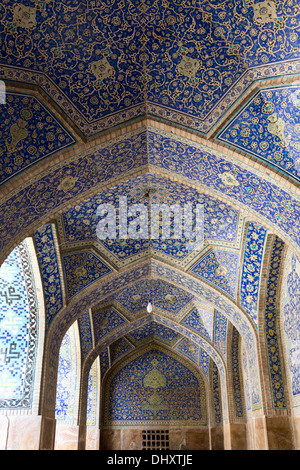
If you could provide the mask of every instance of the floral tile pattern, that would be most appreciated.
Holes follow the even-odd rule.
[[[211,250],[201,258],[189,271],[204,280],[212,284],[216,287],[220,289],[231,297],[236,299],[237,287],[237,281],[239,258],[239,254],[218,250]]]
[[[259,158],[276,167],[298,181],[300,180],[300,87],[296,85],[294,86],[288,86],[276,87],[265,89],[257,93],[218,135],[218,139],[236,147]]]
[[[55,316],[63,307],[63,290],[61,276],[59,269],[57,248],[54,239],[54,227],[50,224],[46,224],[39,228],[34,234],[33,238],[35,245],[38,260],[43,284],[45,301],[46,315],[46,330],[50,326],[51,322]]]
[[[167,345],[172,346],[182,336],[172,329],[160,324],[153,321],[144,326],[137,329],[132,332],[128,335],[129,339],[136,345],[138,345],[146,340],[153,340],[157,339]]]
[[[108,334],[128,321],[117,311],[111,307],[103,310],[100,310],[93,313],[93,320],[95,339],[96,344]]]
[[[211,337],[209,333],[206,328],[201,316],[201,312],[199,312],[197,308],[195,308],[190,312],[189,312],[187,316],[183,319],[181,323],[184,325],[189,327],[194,330],[206,339],[211,340]]]
[[[204,384],[201,375],[192,370],[189,365],[171,351],[167,353],[157,346],[148,347],[146,351],[135,354],[135,357],[126,360],[119,366],[108,377],[105,399],[104,425],[131,425],[184,424],[196,425],[206,423],[206,414],[204,396]],[[192,415],[189,413],[193,410]]]
[[[38,99],[33,96],[27,94],[11,93],[6,93],[6,105],[1,107],[1,117],[0,130],[1,134],[0,149],[0,185],[30,166],[46,157],[75,143],[75,139]]]
[[[241,305],[246,311],[252,319],[256,326],[257,324],[257,314],[258,298],[260,282],[260,275],[262,267],[263,258],[266,236],[267,230],[259,224],[255,223],[248,223],[243,263],[241,278],[240,295]]]
[[[76,252],[63,254],[62,258],[64,271],[66,279],[66,284],[68,296],[69,299],[97,280],[113,271],[108,267],[97,254],[89,250],[84,250]]]
[[[162,0],[148,2],[143,1],[139,4],[113,1],[108,4],[90,3],[87,7],[78,2],[58,2],[54,4],[43,1],[33,3],[28,0],[23,3],[5,2],[1,8],[0,33],[6,35],[0,50],[5,76],[39,85],[63,110],[86,136],[148,113],[202,130],[207,128],[218,116],[215,108],[227,109],[231,102],[231,92],[236,100],[244,88],[233,93],[232,88],[241,81],[248,70],[269,66],[268,75],[276,75],[274,68],[300,57],[296,45],[299,20],[296,1],[283,0],[280,4],[273,1],[252,2],[241,0],[210,4],[207,0],[198,5],[189,0],[183,4],[178,2],[168,3]],[[248,87],[255,79],[255,71],[246,78]],[[284,53],[280,48],[285,43]],[[206,128],[202,124],[206,118]]]
[[[175,347],[175,349],[181,352],[187,356],[189,358],[198,364],[199,364],[199,358],[200,350],[199,345],[194,343],[190,340],[187,338],[183,338]]]

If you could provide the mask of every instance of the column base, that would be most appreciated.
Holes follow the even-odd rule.
[[[54,450],[78,450],[79,434],[79,425],[69,425],[57,423],[56,429]]]
[[[246,423],[234,423],[224,422],[224,450],[247,450],[247,430]]]
[[[7,415],[2,415],[0,418],[0,450],[39,450],[40,439],[42,423],[42,417],[37,415],[29,416]]]

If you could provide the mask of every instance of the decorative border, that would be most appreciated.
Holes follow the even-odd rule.
[[[72,102],[54,83],[47,75],[42,72],[28,70],[3,64],[0,64],[0,79],[16,82],[27,83],[40,87],[47,95],[76,125],[79,130],[87,137],[100,133],[110,128],[146,115],[155,117],[172,122],[175,124],[206,134],[215,126],[224,115],[252,84],[266,79],[294,75],[300,72],[300,61],[296,58],[295,60],[258,66],[247,70],[226,93],[223,98],[210,112],[204,120],[200,120],[194,116],[179,112],[171,108],[145,101],[139,105],[112,114],[95,121],[89,122],[79,111]]]
[[[219,130],[215,138],[216,140],[237,151],[242,151],[243,153],[251,155],[271,167],[273,167],[276,172],[280,172],[298,183],[300,182],[300,176],[294,175],[284,168],[278,164],[273,161],[268,160],[267,155],[265,158],[259,154],[244,147],[238,143],[234,143],[221,137],[221,135],[228,131],[230,127],[233,123],[235,119],[239,117],[255,100],[261,93],[270,90],[288,88],[299,87],[299,82],[295,82],[297,83],[277,84],[277,85],[261,87],[253,96],[251,95],[246,102],[242,104],[230,118],[224,127]]]

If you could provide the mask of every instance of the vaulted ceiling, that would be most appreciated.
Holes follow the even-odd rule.
[[[78,318],[84,359],[99,342],[101,355],[110,344],[111,363],[147,341],[158,341],[187,356],[206,370],[208,354],[216,361],[226,356],[224,348],[228,320],[246,336],[257,329],[259,283],[268,234],[275,235],[299,251],[300,217],[299,183],[300,177],[300,93],[299,6],[296,0],[277,1],[229,0],[218,2],[188,0],[76,1],[28,0],[21,3],[4,0],[0,6],[0,78],[6,85],[6,105],[1,105],[0,178],[0,241],[2,261],[24,237],[33,236],[39,261],[44,290],[47,331],[61,332]],[[204,241],[196,251],[186,250],[186,238],[165,240],[97,239],[97,206],[107,203],[117,206],[119,195],[127,196],[128,204],[140,203],[149,208],[150,203],[204,204]],[[153,313],[148,315],[145,308],[150,297],[153,302]]]

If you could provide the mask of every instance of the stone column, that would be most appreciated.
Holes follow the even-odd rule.
[[[292,416],[291,421],[292,419],[293,434],[294,438],[294,442],[295,450],[300,450],[300,416]]]
[[[0,416],[0,450],[39,450],[42,427],[44,425],[42,417],[37,415],[18,415],[11,414]],[[51,436],[50,432],[49,439]]]
[[[215,426],[210,429],[211,437],[211,450],[224,450],[224,438],[223,427],[221,426]]]
[[[78,450],[99,450],[100,442],[100,432],[99,428],[96,427],[98,426],[86,426],[86,424],[80,424],[79,426],[78,441]]]
[[[54,448],[55,439],[56,425],[56,420],[53,418],[42,416],[42,421],[40,437],[40,450],[53,450]]]
[[[238,423],[236,422],[232,423],[227,420],[224,424],[224,450],[247,450],[247,430],[246,423]]]
[[[286,415],[284,416],[261,416],[253,417],[250,421],[248,427],[251,434],[252,448],[254,450],[292,450],[296,448],[297,444],[297,440],[294,436],[295,430],[293,426],[293,421],[291,417]]]
[[[291,418],[290,416],[266,416],[266,427],[268,442],[268,450],[294,450],[293,434]]]

